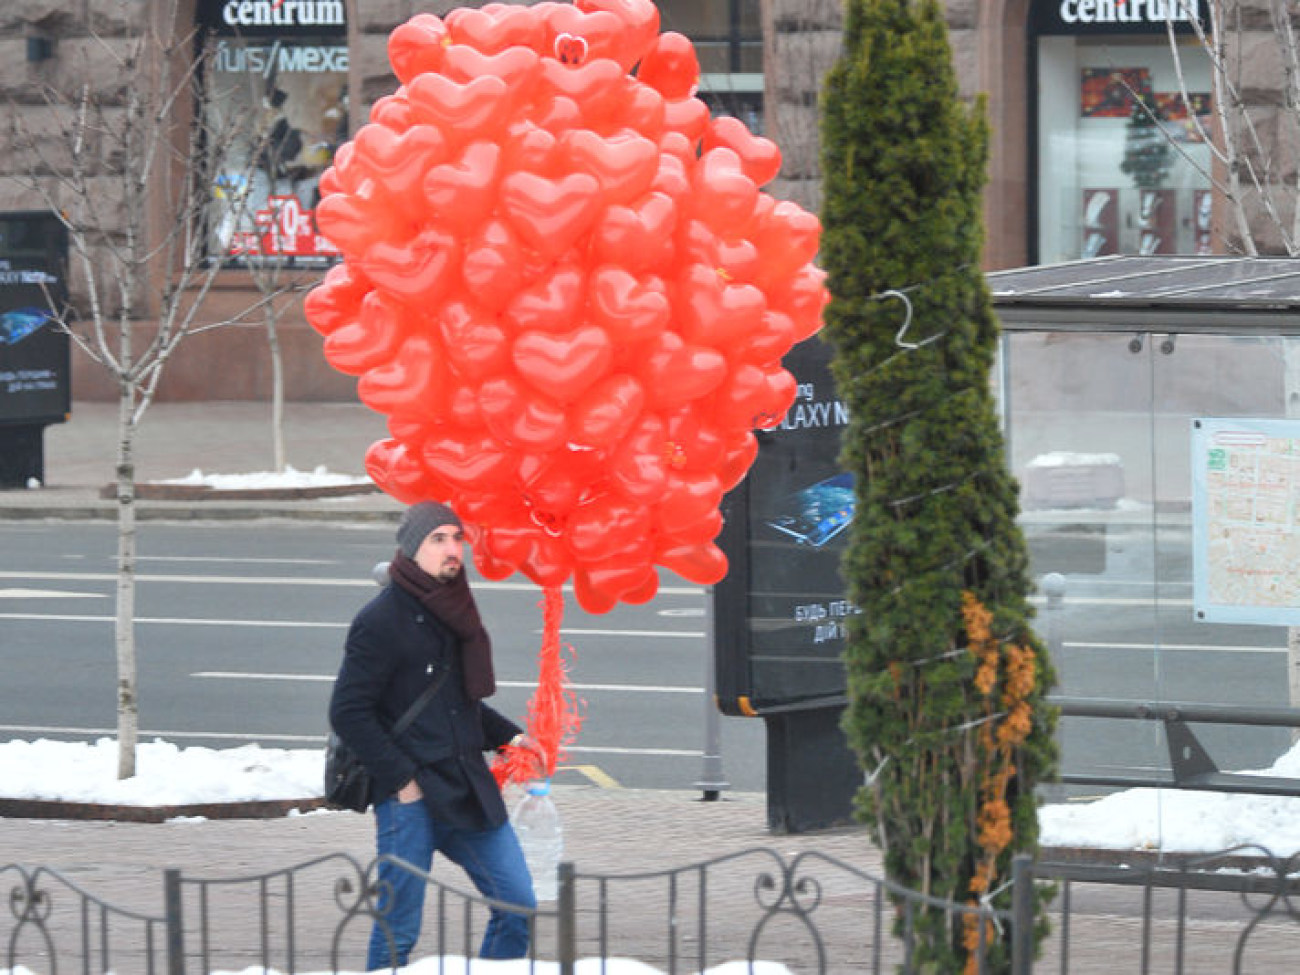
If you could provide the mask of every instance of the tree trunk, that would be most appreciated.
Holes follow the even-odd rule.
[[[115,640],[117,668],[117,735],[119,748],[118,779],[126,779],[135,776],[138,733],[138,711],[134,620],[135,616],[135,589],[136,547],[134,440],[135,432],[135,390],[129,383],[123,382],[119,388],[118,446],[116,464],[118,529]]]
[[[284,432],[284,370],[282,353],[278,337],[278,312],[273,301],[266,304],[265,318],[272,371],[272,431],[274,472],[283,472],[287,466],[286,450]]]

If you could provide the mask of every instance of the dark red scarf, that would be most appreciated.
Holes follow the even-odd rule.
[[[422,570],[417,563],[399,549],[389,567],[389,574],[394,583],[417,599],[423,607],[451,629],[459,637],[465,691],[472,700],[480,700],[494,694],[495,687],[490,638],[482,623],[476,604],[463,569],[449,582],[442,582]]]

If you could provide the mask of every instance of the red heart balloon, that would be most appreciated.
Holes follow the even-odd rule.
[[[668,456],[670,471],[715,471],[725,458],[726,442],[722,435],[699,410],[689,406],[664,414],[667,426]]]
[[[769,428],[778,424],[792,404],[797,390],[794,378],[788,371],[778,366],[765,368],[751,363],[741,363],[733,368],[729,376],[717,393],[713,415],[721,426],[735,428]]]
[[[593,176],[583,173],[573,173],[555,180],[527,172],[516,172],[503,179],[500,201],[501,211],[526,244],[546,259],[553,259],[566,252],[591,226],[600,209],[599,184]]]
[[[324,354],[333,367],[349,375],[358,375],[387,361],[399,348],[405,332],[403,309],[392,300],[377,292],[370,292],[362,302],[359,317],[335,329],[324,341]]]
[[[495,202],[498,168],[501,150],[495,143],[475,142],[467,146],[455,161],[433,166],[423,177],[423,194],[434,220],[440,225],[463,235],[471,232],[487,218]]]
[[[461,268],[461,276],[467,292],[474,295],[483,306],[493,311],[499,311],[523,283],[525,274],[523,251],[517,236],[503,221],[489,220],[467,240],[465,256]]]
[[[508,367],[510,360],[510,346],[505,333],[494,318],[467,301],[458,299],[445,303],[438,317],[440,334],[447,359],[457,376],[471,383],[479,383],[491,376],[498,374]]]
[[[758,247],[745,238],[722,238],[698,218],[687,222],[678,237],[678,244],[682,263],[693,263],[702,264],[715,269],[724,281],[751,282],[760,270],[761,256]]]
[[[589,130],[578,129],[565,134],[560,143],[562,160],[570,170],[591,173],[598,178],[605,204],[627,203],[640,197],[648,191],[658,169],[659,149],[655,143],[635,133],[621,133],[606,139]]]
[[[641,61],[637,73],[638,80],[659,92],[666,99],[673,101],[689,98],[694,95],[699,84],[700,68],[694,47],[688,37],[676,32],[666,32],[661,34]]]
[[[579,561],[599,561],[628,548],[645,539],[651,530],[651,517],[643,506],[607,493],[577,508],[569,516],[565,526],[564,541]]]
[[[764,288],[779,286],[814,259],[820,246],[821,224],[815,215],[788,201],[779,201],[753,234],[753,239],[763,253],[762,271],[758,281]]]
[[[392,439],[375,441],[365,453],[364,464],[367,474],[380,489],[404,504],[412,504],[428,496],[435,484],[418,460],[410,456],[404,445]]]
[[[685,544],[673,542],[655,551],[655,561],[684,579],[700,585],[714,585],[726,576],[728,564],[725,554],[714,544]]]
[[[349,257],[355,257],[383,239],[397,235],[400,224],[391,210],[373,200],[347,193],[336,193],[325,197],[318,203],[314,211],[315,220],[321,232]]]
[[[621,20],[611,13],[599,11],[587,13],[569,4],[553,3],[543,8],[551,40],[550,53],[559,61],[572,65],[579,65],[589,58],[604,58],[617,59],[620,54],[623,26]],[[619,66],[624,73],[631,65],[623,65]]]
[[[453,41],[472,46],[486,53],[493,53],[514,45],[537,49],[542,42],[545,32],[545,24],[532,8],[502,3],[491,3],[480,9],[456,8],[446,15],[445,21]]]
[[[512,91],[526,90],[532,86],[540,70],[540,57],[531,48],[515,45],[494,52],[485,52],[468,44],[450,44],[445,48],[443,59],[445,73],[454,80],[464,83],[483,75],[501,78]]]
[[[322,172],[317,182],[317,189],[321,198],[337,193],[345,192],[342,182],[335,167],[331,165]],[[352,144],[348,143],[344,145],[350,146]]]
[[[822,322],[822,311],[831,298],[824,284],[826,272],[812,265],[806,265],[780,286],[769,289],[768,293],[771,306],[787,314],[794,324],[794,339],[796,343],[809,338],[820,329]]]
[[[716,148],[704,153],[696,170],[693,182],[695,214],[718,233],[742,233],[753,215],[759,193],[754,181],[744,174],[739,158],[734,151],[726,148]]]
[[[662,135],[666,125],[666,115],[665,100],[659,92],[643,84],[638,83],[627,86],[623,104],[616,119],[623,125],[657,142]]]
[[[519,290],[502,313],[502,322],[513,334],[528,331],[559,332],[571,328],[581,307],[586,287],[586,270],[576,265],[560,265],[549,270],[533,283]]]
[[[435,416],[440,412],[446,384],[437,345],[429,336],[419,333],[409,334],[393,357],[384,363],[368,370],[361,376],[357,384],[358,398],[366,405],[377,412],[387,414],[424,410]]]
[[[751,431],[747,429],[740,432],[729,441],[725,454],[725,458],[719,469],[719,474],[724,490],[728,492],[739,484],[754,462],[758,451],[758,441]]]
[[[488,427],[497,438],[509,447],[532,451],[547,451],[560,446],[565,442],[566,420],[563,409],[546,397],[536,393],[531,393],[512,377],[501,376],[489,380],[480,387],[478,398],[481,411]]]
[[[400,95],[381,96],[372,106],[369,115],[370,121],[384,126],[395,132],[402,132],[416,124],[416,118],[404,93]]]
[[[343,325],[355,320],[360,312],[361,302],[373,286],[356,269],[344,262],[333,266],[326,272],[321,284],[311,290],[304,299],[304,312],[308,321],[318,333],[327,336]]]
[[[737,153],[744,173],[758,186],[764,186],[779,174],[782,161],[780,149],[775,142],[752,133],[741,120],[733,116],[720,116],[710,121],[703,138],[703,146],[706,151],[719,146],[729,148]]]
[[[381,240],[369,247],[358,264],[375,285],[401,297],[427,305],[440,299],[452,281],[460,250],[459,239],[448,233],[432,228],[423,231],[411,241],[398,243]]]
[[[618,110],[622,93],[625,89],[622,83],[626,76],[622,68],[616,61],[604,58],[592,58],[579,65],[569,65],[550,58],[543,58],[541,64],[541,83],[543,92],[570,99],[579,107],[583,120],[590,126],[608,117]]]
[[[523,332],[513,343],[512,356],[517,373],[535,388],[563,404],[571,402],[607,373],[614,355],[609,335],[601,327],[584,326],[562,334],[534,331]]]
[[[660,192],[651,192],[632,206],[610,206],[604,210],[592,233],[591,251],[594,262],[619,265],[631,272],[651,270],[665,263],[672,255],[671,247],[677,209],[672,199]]]
[[[562,528],[563,520],[573,508],[591,501],[601,492],[600,484],[604,479],[603,459],[591,451],[560,450],[538,461],[535,469],[524,472],[525,465],[521,464],[522,497],[534,520],[555,534]]]
[[[539,126],[553,133],[561,133],[578,127],[583,124],[582,110],[572,97],[548,92],[536,100],[537,109],[533,120]]]
[[[713,541],[722,530],[723,520],[721,512],[716,507],[704,516],[688,524],[673,524],[671,531],[661,530],[657,537],[657,541],[663,541],[666,545],[668,541],[689,545],[700,545]]]
[[[658,8],[652,0],[575,0],[574,7],[585,12],[603,11],[613,14],[622,22],[622,30],[618,40],[619,58],[626,71],[641,60],[653,45],[659,30],[660,16]]]
[[[569,412],[569,434],[572,442],[581,446],[598,449],[612,445],[626,435],[640,415],[646,399],[645,393],[639,382],[630,375],[618,374],[601,380],[574,403]]]
[[[655,509],[655,525],[657,530],[670,533],[678,529],[686,529],[717,511],[723,492],[720,479],[712,472],[679,472],[669,470],[664,493]]]
[[[728,370],[726,359],[714,349],[689,345],[675,332],[663,332],[651,341],[641,369],[643,384],[650,397],[651,405],[656,408],[670,408],[680,406],[707,395],[717,388],[726,378]]]
[[[678,100],[666,100],[665,105],[665,126],[668,130],[680,133],[690,140],[692,144],[698,143],[702,137],[710,118],[710,111],[706,103],[698,98],[692,97]]]
[[[635,355],[635,344],[657,337],[667,326],[673,312],[663,281],[654,277],[641,279],[619,267],[601,267],[593,274],[588,299],[588,314],[592,322],[606,331],[617,348]]]
[[[735,353],[741,348],[750,334],[760,329],[766,301],[762,291],[752,285],[727,283],[725,277],[712,268],[697,264],[688,266],[678,281],[678,310],[681,334],[690,343],[705,345]]]
[[[502,79],[491,76],[481,76],[461,85],[442,74],[428,73],[416,77],[408,87],[408,100],[417,119],[438,126],[450,142],[489,136],[502,125],[513,104],[508,85]]]
[[[652,581],[657,592],[657,579],[653,565],[648,559],[632,562],[624,556],[594,564],[584,564],[577,567],[574,573],[574,594],[583,609],[590,613],[600,613],[607,612],[628,594],[644,592]]]
[[[611,484],[621,495],[636,503],[649,504],[659,500],[667,484],[668,465],[665,453],[665,430],[663,422],[657,416],[649,415],[641,418],[631,432],[614,448],[609,461]]]
[[[428,438],[423,447],[422,454],[423,463],[432,473],[461,488],[479,491],[509,483],[514,474],[515,463],[511,455],[489,433],[456,435],[449,431],[443,431],[440,435]]]
[[[504,171],[525,170],[547,176],[555,176],[560,162],[558,151],[559,141],[555,135],[532,121],[524,121],[510,128],[504,143],[502,154],[502,166]]]
[[[447,31],[441,19],[429,13],[420,13],[396,28],[389,36],[387,47],[389,60],[398,79],[405,85],[420,73],[440,70]]]
[[[465,385],[452,387],[447,400],[446,411],[446,419],[449,424],[467,430],[477,430],[485,425],[479,405],[477,388]]]
[[[680,208],[689,201],[691,186],[689,171],[694,162],[683,162],[674,152],[661,151],[659,168],[652,186],[653,190],[661,193],[670,198]],[[670,133],[664,137],[663,143],[672,143],[671,136],[679,136],[684,143],[686,138],[678,133]]]
[[[404,206],[414,201],[406,200],[418,187],[428,168],[446,158],[447,144],[440,131],[433,126],[418,124],[399,134],[382,125],[371,122],[362,127],[357,133],[354,140],[355,151],[350,161],[351,167],[373,180],[389,195],[404,198]]]
[[[748,336],[740,354],[745,360],[760,364],[777,363],[794,345],[795,328],[793,320],[786,313],[771,309],[763,312],[760,328]]]

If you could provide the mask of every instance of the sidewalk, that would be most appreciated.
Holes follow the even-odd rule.
[[[183,478],[196,469],[208,474],[241,474],[273,470],[272,437],[269,403],[231,401],[202,403],[155,403],[146,412],[136,435],[136,483]],[[116,405],[111,403],[77,402],[68,422],[47,427],[44,434],[45,486],[35,489],[0,489],[0,520],[52,517],[109,519],[115,517],[115,502],[100,498],[100,491],[115,479],[117,436]],[[387,436],[384,418],[359,404],[327,403],[286,403],[284,429],[288,465],[303,472],[323,467],[332,473],[364,475],[364,455],[370,444]],[[374,520],[397,520],[402,506],[387,496],[373,491],[342,498],[236,501],[214,497],[197,501],[170,501],[142,498],[137,501],[137,516],[142,519],[226,519],[257,517]]]

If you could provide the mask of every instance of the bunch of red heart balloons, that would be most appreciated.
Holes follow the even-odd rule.
[[[689,39],[661,29],[652,0],[579,0],[525,6],[497,3],[414,17],[391,33],[387,50],[401,88],[375,102],[368,121],[338,153],[320,181],[319,228],[345,255],[305,300],[332,366],[357,377],[360,400],[388,416],[390,437],[371,446],[365,464],[376,485],[404,503],[431,498],[449,502],[466,520],[480,573],[495,580],[520,570],[543,588],[572,580],[580,604],[593,613],[654,597],[659,565],[702,585],[719,581],[728,564],[714,541],[721,527],[720,500],[746,473],[757,451],[753,430],[778,423],[795,396],[795,382],[780,360],[793,344],[816,333],[827,297],[822,272],[812,264],[821,236],[816,216],[759,190],[779,172],[780,150],[732,117],[713,118],[695,93],[700,67]]]

